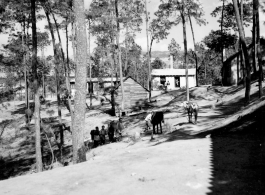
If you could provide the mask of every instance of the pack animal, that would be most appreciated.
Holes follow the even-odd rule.
[[[192,121],[192,115],[194,115],[194,121],[195,119],[194,124],[198,123],[197,122],[198,112],[199,108],[198,104],[193,102],[184,101],[181,105],[181,107],[182,105],[187,112],[188,114],[188,120],[190,124]]]
[[[158,125],[160,125],[160,132],[162,135],[162,123],[161,125],[162,121],[164,124],[164,116],[163,112],[154,112],[151,119],[151,123],[153,126],[153,134],[156,134],[155,127],[157,127],[157,135],[158,133]]]

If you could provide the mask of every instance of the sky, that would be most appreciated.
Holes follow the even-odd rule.
[[[202,41],[203,38],[208,35],[211,30],[216,30],[220,29],[219,25],[217,22],[217,18],[212,17],[210,14],[214,9],[218,5],[222,4],[220,0],[200,0],[200,1],[205,12],[205,16],[204,17],[208,23],[206,26],[200,26],[193,22],[193,25],[195,37],[195,41],[198,42]],[[170,33],[167,38],[168,39],[163,40],[158,43],[154,42],[152,47],[152,51],[168,51],[168,45],[173,37],[179,45],[183,48],[183,35],[182,24],[174,27],[169,31]],[[135,42],[143,48],[141,49],[145,52],[147,47],[146,30],[146,25],[145,20],[143,20],[142,31],[136,34],[136,38]],[[160,3],[160,0],[147,0],[147,8],[151,18],[150,21],[155,17],[154,12],[158,10],[158,7]],[[187,33],[187,37],[188,49],[193,48],[192,33],[191,35],[190,25],[186,25]],[[261,36],[265,36],[265,15],[260,12],[260,24],[261,30],[260,28]],[[8,35],[0,35],[0,48],[1,50],[2,44],[6,44],[8,39]],[[47,24],[46,20],[38,22],[37,26],[40,31],[43,31],[43,27]],[[45,51],[45,55],[52,55],[53,51],[51,47],[47,47]],[[88,9],[90,4],[92,0],[85,0],[85,8]],[[251,27],[245,30],[246,36],[251,36]],[[91,46],[91,53],[96,45],[92,37]],[[65,49],[65,35],[62,31],[62,38],[63,46]],[[124,29],[121,32],[121,42],[124,38]],[[70,49],[69,53],[72,57],[72,50]],[[71,48],[71,45],[68,47]]]

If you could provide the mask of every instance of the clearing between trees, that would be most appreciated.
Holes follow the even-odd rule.
[[[123,118],[125,128],[123,133],[124,137],[121,142],[107,144],[87,151],[87,162],[71,166],[71,132],[65,132],[64,159],[70,165],[36,174],[32,174],[35,157],[33,126],[26,130],[22,102],[6,102],[1,105],[0,157],[0,170],[1,180],[10,177],[15,177],[0,182],[0,194],[28,195],[33,194],[143,194],[250,194],[258,194],[264,190],[265,151],[264,142],[264,98],[259,99],[257,82],[251,85],[251,102],[248,106],[244,106],[244,90],[243,86],[223,87],[198,87],[190,90],[191,101],[197,102],[200,107],[197,124],[188,123],[187,116],[183,109],[177,106],[181,102],[186,100],[185,91],[180,90],[159,94],[153,93],[152,103],[142,112],[134,113]],[[110,105],[106,104],[101,106],[98,100],[94,100],[95,109],[86,111],[86,118],[85,141],[90,142],[90,131],[97,126],[107,125],[111,120],[117,120],[117,117],[108,116],[107,111]],[[156,135],[154,140],[150,141],[150,132],[143,133],[145,113],[151,110],[160,110],[165,112],[165,122],[163,126],[163,134]],[[52,114],[56,107],[56,103],[50,99],[51,105],[47,108],[42,108],[41,113],[42,119],[46,120],[48,128],[56,124],[56,117]],[[42,152],[48,164],[50,162],[50,150],[46,142]],[[66,107],[62,113],[64,123],[69,124],[70,117]],[[51,137],[51,143],[55,156],[59,157],[55,140]]]

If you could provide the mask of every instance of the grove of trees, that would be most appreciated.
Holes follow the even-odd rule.
[[[92,0],[88,8],[84,8],[84,0],[5,0],[0,3],[1,20],[0,25],[0,33],[10,34],[8,42],[3,48],[6,53],[0,54],[0,62],[5,68],[9,75],[6,81],[6,90],[10,91],[15,90],[15,86],[23,79],[25,94],[23,98],[25,102],[25,110],[31,109],[34,113],[35,128],[36,166],[38,172],[42,171],[41,136],[42,125],[40,112],[42,100],[46,95],[47,91],[51,91],[56,94],[58,118],[60,131],[60,141],[58,145],[61,157],[63,153],[64,137],[61,107],[66,106],[71,118],[71,126],[73,146],[73,163],[85,162],[84,129],[86,108],[92,108],[92,93],[89,94],[90,106],[86,106],[87,88],[87,77],[91,88],[91,78],[111,77],[111,86],[108,91],[111,96],[111,104],[115,114],[115,104],[114,95],[117,84],[114,79],[119,80],[124,95],[123,78],[130,76],[145,87],[151,90],[151,70],[163,68],[167,66],[161,59],[157,58],[151,62],[154,40],[158,44],[167,38],[174,26],[181,25],[183,37],[183,52],[179,43],[173,38],[168,46],[168,50],[177,66],[186,69],[186,87],[187,101],[189,101],[188,70],[191,66],[196,68],[196,84],[200,85],[218,83],[222,85],[230,84],[227,80],[231,66],[225,62],[231,56],[237,53],[237,70],[238,79],[245,87],[245,100],[247,105],[250,101],[251,80],[259,80],[260,98],[262,94],[263,66],[262,58],[264,54],[264,38],[260,37],[260,25],[259,10],[264,10],[259,0],[220,0],[220,4],[210,14],[217,19],[220,29],[213,30],[199,42],[195,39],[194,24],[207,25],[204,10],[200,0],[161,0],[151,20],[148,5],[145,0]],[[136,43],[137,33],[141,32],[145,20],[146,28],[147,52],[143,52],[141,45]],[[70,73],[75,73],[75,93],[73,106],[71,100]],[[187,40],[187,30],[192,33],[193,48],[188,51]],[[246,37],[244,30],[252,25],[252,37]],[[48,24],[41,30],[37,28],[37,23],[43,21]],[[45,55],[45,48],[52,48],[53,54],[49,56]],[[119,108],[124,111],[124,96]],[[30,107],[29,100],[32,95],[34,106]],[[95,41],[95,47],[91,48],[91,40]],[[73,54],[71,58],[69,54],[70,48]]]

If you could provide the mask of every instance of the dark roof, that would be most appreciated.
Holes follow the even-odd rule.
[[[147,91],[149,92],[149,90],[142,85],[133,78],[131,76],[127,76],[123,81],[124,82],[129,78],[131,78],[133,80],[143,88]],[[114,89],[117,90],[121,84],[120,82],[119,85]]]

